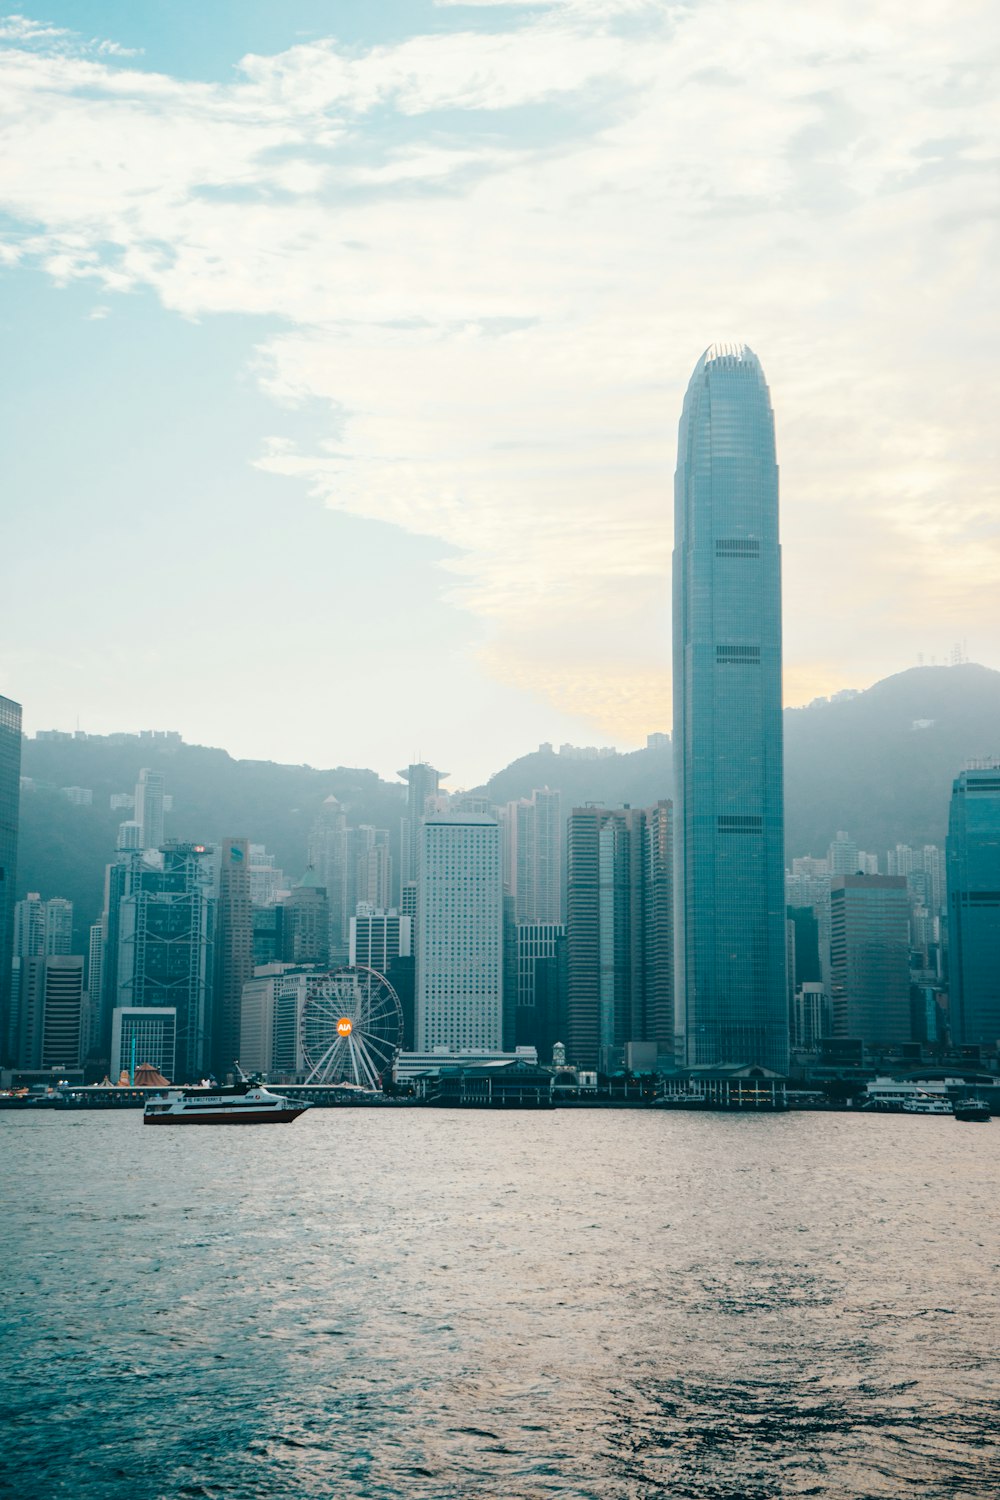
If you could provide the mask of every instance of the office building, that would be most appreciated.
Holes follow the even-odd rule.
[[[240,1009],[244,985],[252,977],[254,966],[254,933],[251,894],[250,850],[248,840],[228,838],[222,842],[218,894],[215,951],[215,1011],[213,1031],[214,1071],[219,1078],[230,1073],[239,1057],[240,1033]]]
[[[351,918],[349,961],[351,966],[360,965],[372,968],[386,975],[399,957],[410,957],[412,950],[412,919],[393,909],[387,910],[365,904],[359,904],[356,915]]]
[[[792,1045],[802,1051],[817,1051],[821,1039],[833,1035],[832,1016],[829,998],[820,982],[807,981],[796,990],[793,1001],[792,1020]]]
[[[162,773],[144,767],[139,774],[139,780],[135,789],[135,820],[140,826],[141,848],[146,849],[157,849],[164,843],[164,778]]]
[[[679,1062],[686,1065],[760,1064],[782,1073],[787,1069],[789,1020],[786,987],[783,808],[781,591],[777,469],[772,407],[760,362],[745,345],[711,346],[699,360],[688,386],[680,423],[675,492],[673,623],[674,764],[676,797],[675,864],[676,1000]]]
[[[263,1073],[271,1081],[295,1082],[303,1080],[308,1070],[303,1049],[302,1015],[311,991],[324,978],[312,970],[281,963],[259,967],[244,987],[241,1015],[240,1061],[246,1071]]]
[[[421,1052],[441,1046],[457,1049],[501,1049],[503,1041],[503,899],[499,823],[481,814],[427,817],[419,825],[417,878],[418,902],[416,957],[416,1047]]]
[[[548,1007],[536,1003],[537,979],[540,967],[555,960],[561,944],[565,943],[565,926],[558,923],[515,923],[511,931],[514,961],[513,1038],[515,1046],[535,1046],[540,1056],[547,1056],[553,1042],[560,1039],[558,1035],[550,1036],[550,1017]]]
[[[628,1044],[655,1043],[657,1056],[672,1063],[674,1052],[673,975],[673,864],[671,803],[664,801],[648,809],[574,808],[569,818],[566,941],[566,1036],[567,1054],[573,1065],[613,1072],[623,1066]]]
[[[830,913],[830,994],[834,1036],[859,1040],[871,1046],[896,1045],[911,1041],[908,924],[909,911],[905,877],[843,875],[832,878]]]
[[[953,1041],[993,1049],[1000,1041],[1000,764],[962,771],[953,784],[946,851],[951,1026]]]
[[[12,984],[13,932],[16,878],[19,814],[22,722],[20,704],[0,694],[0,1062],[14,1057],[14,1044],[11,988]]]
[[[126,1008],[171,1007],[176,1010],[176,1080],[182,1082],[197,1081],[210,1070],[216,910],[211,852],[207,846],[171,841],[164,844],[155,863],[133,853],[122,858],[115,917],[117,957],[117,1006]]]
[[[425,762],[412,764],[396,773],[407,783],[406,810],[401,820],[400,835],[400,865],[399,876],[401,891],[407,882],[416,882],[418,874],[418,837],[420,824],[426,810],[428,799],[436,798],[440,790],[440,783],[450,773],[437,770]]]
[[[84,960],[81,954],[35,957],[23,960],[20,1014],[20,1031],[16,1053],[17,1067],[27,1070],[54,1069],[76,1069],[82,1061],[84,1010]]]
[[[113,1013],[109,1077],[116,1082],[123,1070],[131,1074],[133,1065],[149,1064],[171,1083],[176,1078],[176,1027],[177,1015],[175,1007],[116,1007]]]
[[[327,889],[321,882],[317,871],[311,868],[280,904],[280,961],[297,965],[311,965],[325,969],[332,960],[330,949],[330,906]]]

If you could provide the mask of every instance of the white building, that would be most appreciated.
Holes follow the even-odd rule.
[[[356,914],[350,921],[349,962],[351,966],[360,965],[372,968],[385,975],[395,958],[411,956],[412,950],[412,918],[393,909],[387,910],[359,903]]]
[[[427,1052],[443,1045],[457,1050],[482,1049],[499,1051],[503,1044],[503,896],[500,827],[494,818],[472,814],[425,817],[419,835],[415,1014],[417,1051]]]
[[[111,1081],[116,1081],[122,1070],[131,1071],[134,1041],[135,1066],[149,1063],[170,1081],[174,1080],[176,1065],[176,1033],[177,1012],[175,1007],[116,1007],[113,1012],[110,1069]]]

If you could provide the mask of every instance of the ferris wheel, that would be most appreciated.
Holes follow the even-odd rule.
[[[380,1090],[383,1078],[389,1076],[402,1042],[403,1020],[399,998],[387,978],[367,966],[345,967],[312,979],[302,1013],[302,1049],[307,1070],[306,1083],[347,1084]]]

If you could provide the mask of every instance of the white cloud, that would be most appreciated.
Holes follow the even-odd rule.
[[[842,0],[796,11],[770,0],[665,7],[615,0],[575,0],[531,11],[506,30],[431,34],[363,52],[320,41],[244,61],[233,85],[191,84],[73,51],[17,16],[0,59],[0,207],[27,227],[5,254],[40,261],[56,279],[93,279],[104,295],[143,285],[188,318],[226,312],[278,315],[286,327],[259,352],[260,378],[280,406],[317,398],[330,404],[330,442],[303,453],[279,432],[261,465],[300,478],[335,507],[443,539],[461,550],[448,565],[451,596],[489,624],[488,669],[623,733],[664,721],[673,438],[684,382],[701,349],[715,337],[745,337],[761,354],[775,398],[783,475],[789,677],[807,697],[838,677],[859,682],[963,633],[980,655],[1000,657],[1000,630],[987,606],[998,551],[993,421],[996,87],[983,62],[989,7],[878,0],[863,13]]]

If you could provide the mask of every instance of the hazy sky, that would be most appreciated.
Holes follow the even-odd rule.
[[[787,703],[871,681],[966,642],[971,658],[1000,667],[997,363],[998,13],[994,0],[830,0],[805,7],[772,0],[556,0],[528,5],[417,0],[56,0],[0,22],[0,404],[4,466],[0,570],[0,690],[25,703],[27,727],[168,728],[246,756],[394,769],[419,753],[470,784],[543,739],[631,746],[670,724],[669,567],[677,416],[689,373],[708,342],[745,339],[759,354],[772,389],[782,475]]]

